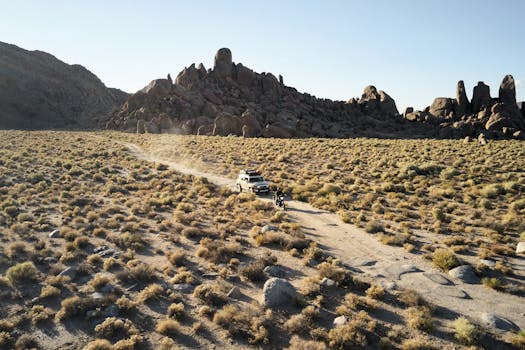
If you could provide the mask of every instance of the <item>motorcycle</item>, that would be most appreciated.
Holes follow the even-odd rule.
[[[285,199],[284,201],[284,196],[283,194],[277,195],[274,194],[273,198],[274,200],[275,205],[277,208],[281,208],[284,212],[286,210]]]

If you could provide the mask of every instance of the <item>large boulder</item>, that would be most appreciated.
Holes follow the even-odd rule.
[[[261,80],[261,83],[262,89],[265,94],[272,95],[276,95],[279,91],[279,83],[277,79],[273,74],[269,73],[264,73],[260,76]]]
[[[152,96],[164,96],[169,94],[172,88],[172,85],[170,80],[166,79],[157,79],[152,81],[151,80],[150,84],[141,90],[143,92],[151,97]]]
[[[471,103],[472,111],[473,113],[477,113],[482,110],[483,107],[490,107],[491,105],[490,87],[482,82],[480,80],[473,90],[473,94]]]
[[[382,113],[388,115],[392,116],[396,116],[400,114],[399,113],[395,103],[394,99],[392,98],[386,93],[380,89],[379,93],[380,101],[380,109]]]
[[[223,136],[227,136],[232,134],[235,135],[241,135],[242,131],[242,124],[239,118],[223,111],[215,120],[214,123],[213,135]]]
[[[451,98],[440,97],[436,98],[435,98],[431,106],[430,107],[430,114],[431,114],[437,117],[443,117],[445,118],[454,112],[454,106],[453,102]]]
[[[461,79],[457,84],[456,93],[456,108],[455,113],[457,117],[467,114],[469,111],[470,104],[467,96],[465,88],[464,83]]]
[[[190,67],[184,68],[184,70],[180,72],[176,78],[176,79],[175,83],[180,86],[187,87],[185,88],[190,88],[203,77],[203,74],[199,69],[195,68],[195,64],[192,64]]]
[[[273,309],[284,309],[292,307],[296,304],[298,295],[294,286],[284,279],[279,278],[271,278],[266,281],[263,287],[263,298],[262,302],[263,306]]]
[[[240,117],[240,123],[242,126],[242,137],[259,137],[262,131],[262,128],[256,116],[255,111],[251,109],[247,109]]]
[[[232,56],[230,49],[226,48],[222,48],[217,51],[215,56],[214,65],[213,71],[216,76],[220,78],[224,78],[231,77],[233,69]]]
[[[500,86],[499,91],[499,97],[501,102],[507,105],[512,106],[517,106],[516,97],[515,84],[514,79],[512,75],[506,75],[503,80]]]
[[[479,278],[475,275],[474,270],[471,265],[462,265],[452,269],[448,272],[449,276],[459,280],[464,283],[470,284],[474,284],[479,282]]]

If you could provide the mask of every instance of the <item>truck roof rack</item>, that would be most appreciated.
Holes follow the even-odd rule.
[[[260,175],[260,173],[258,171],[254,170],[247,169],[244,169],[240,170],[241,175],[242,174],[245,174],[251,176],[256,175]]]

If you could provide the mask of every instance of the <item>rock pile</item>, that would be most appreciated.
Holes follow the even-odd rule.
[[[192,64],[177,75],[174,84],[171,78],[154,80],[145,88],[131,96],[118,112],[114,113],[106,124],[107,128],[140,133],[163,133],[255,137],[351,137],[355,136],[394,137],[478,138],[483,132],[483,140],[502,137],[519,139],[525,137],[525,116],[516,103],[514,79],[509,75],[505,77],[500,87],[499,98],[491,98],[489,86],[480,81],[474,89],[472,100],[468,99],[463,81],[457,83],[456,98],[438,97],[422,112],[409,107],[403,115],[399,114],[394,100],[386,93],[373,86],[366,87],[360,98],[353,98],[345,102],[318,98],[284,85],[282,76],[277,77],[270,73],[257,73],[239,63],[234,63],[230,49],[222,48],[216,52],[213,68],[207,70],[203,64]]]
[[[145,88],[132,95],[122,106],[120,110],[112,115],[106,125],[107,128],[140,133],[166,133],[255,137],[312,137],[386,136],[419,129],[403,119],[399,114],[394,100],[386,93],[371,86],[366,87],[361,98],[345,102],[320,99],[284,85],[282,76],[277,77],[270,73],[257,73],[239,63],[234,63],[230,49],[222,48],[215,55],[214,67],[207,70],[201,63],[197,66],[193,64],[181,71],[172,83],[171,78],[154,80]]]
[[[432,104],[423,111],[414,111],[412,107],[407,109],[404,116],[407,120],[435,126],[441,138],[454,138],[477,137],[481,143],[486,143],[486,138],[506,138],[525,139],[525,114],[523,108],[520,109],[516,100],[515,83],[512,75],[506,75],[500,86],[498,98],[492,98],[490,94],[490,87],[481,81],[473,88],[472,101],[469,102],[463,81],[458,81],[456,99],[441,97],[435,99]]]

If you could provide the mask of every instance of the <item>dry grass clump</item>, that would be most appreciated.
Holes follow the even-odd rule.
[[[138,330],[130,320],[126,319],[122,319],[114,317],[108,317],[101,323],[95,327],[95,332],[97,336],[102,337],[108,339],[121,338],[136,334],[138,333]]]
[[[199,299],[208,305],[216,307],[224,305],[226,303],[227,299],[226,295],[216,286],[213,286],[209,284],[203,284],[196,287],[194,291],[193,296]]]
[[[460,265],[460,261],[452,251],[444,249],[439,249],[434,252],[432,258],[433,264],[437,267],[444,271],[448,271]]]
[[[401,345],[401,349],[404,350],[434,350],[438,349],[427,340],[423,338],[419,337],[414,337],[416,338],[412,338],[404,340]]]
[[[423,306],[415,306],[409,307],[406,311],[406,315],[407,325],[411,328],[418,330],[422,330],[427,332],[431,332],[433,330],[434,326],[433,320],[431,315],[432,313],[429,307]]]
[[[263,259],[258,259],[251,262],[244,266],[239,269],[239,275],[244,277],[249,280],[253,282],[263,281],[267,279],[267,277],[264,271],[266,264]]]
[[[29,262],[24,262],[15,265],[11,267],[7,270],[6,275],[10,282],[14,284],[19,284],[28,282],[33,281],[37,278],[37,271],[33,263]]]
[[[343,349],[355,347],[363,347],[367,345],[367,340],[366,336],[363,331],[362,322],[358,319],[353,319],[348,321],[343,325],[337,326],[331,329],[328,333],[328,339],[330,347],[334,348]]]
[[[162,319],[164,320],[159,320],[156,326],[156,332],[166,336],[174,336],[181,332],[181,327],[179,323],[175,320],[171,319]]]
[[[196,256],[204,258],[214,263],[225,263],[232,259],[236,254],[241,254],[242,250],[240,244],[233,242],[229,243],[225,243],[221,241],[217,240],[213,240],[209,238],[205,238],[200,241],[200,246],[196,252]]]
[[[465,317],[462,316],[454,321],[455,334],[455,338],[461,343],[467,345],[471,345],[476,342],[479,335],[479,331],[476,325],[472,323]]]
[[[183,266],[186,260],[186,253],[183,249],[179,249],[173,252],[172,252],[168,255],[168,259],[173,265],[178,266]]]
[[[240,310],[236,305],[228,304],[216,312],[213,318],[213,322],[226,329],[232,337],[238,336],[248,340],[250,344],[257,344],[261,343],[265,344],[269,342],[269,333],[266,325],[267,321],[266,317],[251,309]]]
[[[290,339],[290,343],[289,346],[284,350],[327,350],[326,344],[323,342],[312,340],[304,340],[295,335]]]
[[[154,299],[158,300],[162,295],[164,293],[164,289],[161,285],[157,284],[150,284],[139,293],[138,298],[141,302],[146,302],[151,300]]]

